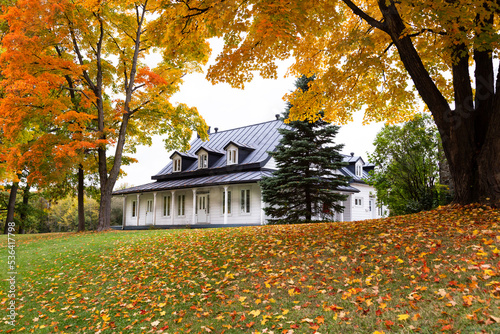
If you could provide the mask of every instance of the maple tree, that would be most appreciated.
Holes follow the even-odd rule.
[[[0,109],[3,113],[11,136],[38,126],[29,114],[46,119],[50,125],[59,120],[71,129],[69,146],[60,152],[69,158],[79,156],[82,150],[91,149],[97,152],[100,193],[99,230],[108,229],[110,224],[111,196],[126,152],[134,152],[137,144],[150,144],[152,134],[166,135],[166,149],[187,148],[193,129],[206,138],[206,124],[196,110],[183,104],[174,105],[168,100],[178,89],[185,74],[199,69],[198,65],[207,61],[210,48],[205,39],[206,34],[202,27],[181,28],[172,25],[178,15],[178,11],[169,7],[166,2],[154,1],[133,2],[127,1],[98,2],[61,0],[49,2],[21,0],[9,8],[5,17],[11,29],[2,42],[7,51],[1,56],[6,65],[3,71],[15,84],[5,86],[6,96]],[[162,56],[155,68],[146,66],[146,57],[153,50]],[[113,156],[108,158],[108,151],[114,149]],[[82,159],[72,159],[73,163],[81,163]],[[37,101],[28,103],[25,99]]]
[[[228,82],[236,87],[241,87],[257,72],[265,78],[276,78],[276,61],[294,57],[295,62],[288,71],[294,76],[315,74],[317,78],[306,93],[297,91],[286,96],[294,106],[291,110],[291,119],[317,119],[316,110],[324,110],[326,119],[340,124],[351,120],[354,112],[364,109],[364,122],[385,120],[390,123],[407,120],[420,109],[422,100],[432,114],[442,139],[444,150],[455,185],[455,202],[468,203],[478,201],[500,204],[500,103],[498,87],[500,76],[495,79],[494,56],[499,47],[498,23],[500,4],[493,0],[467,1],[396,0],[254,1],[246,1],[244,5],[235,0],[184,0],[178,5],[190,8],[187,22],[203,22],[209,26],[214,35],[224,37],[225,46],[215,65],[210,68],[208,76],[213,82]]]

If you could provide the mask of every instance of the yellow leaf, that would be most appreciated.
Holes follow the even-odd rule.
[[[261,311],[259,310],[253,310],[247,313],[251,314],[249,315],[253,315],[253,317],[256,317],[260,315],[261,313]]]
[[[345,262],[347,259],[347,257],[345,256],[340,256],[340,260],[343,262]]]
[[[282,313],[284,315],[288,314],[289,312],[289,310],[288,309],[284,309]]]
[[[398,320],[402,321],[403,320],[407,320],[410,316],[407,314],[402,314],[398,315]]]
[[[257,299],[256,301],[255,299],[255,302],[257,305],[261,303],[262,302],[261,299]]]

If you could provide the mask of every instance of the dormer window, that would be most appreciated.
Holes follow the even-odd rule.
[[[180,172],[182,167],[181,160],[181,158],[179,157],[175,157],[173,160],[173,172]]]
[[[237,164],[238,160],[237,156],[238,152],[236,148],[232,148],[227,150],[227,165]]]
[[[208,154],[204,153],[203,153],[199,155],[199,159],[198,168],[201,169],[208,168]]]

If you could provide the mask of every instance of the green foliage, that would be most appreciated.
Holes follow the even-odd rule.
[[[265,209],[266,214],[276,219],[276,223],[306,223],[311,221],[313,217],[323,219],[332,219],[335,212],[343,212],[343,207],[338,203],[347,197],[335,192],[338,187],[348,185],[348,177],[334,173],[344,165],[342,156],[339,152],[344,145],[334,145],[334,140],[339,128],[320,119],[314,122],[304,121],[289,121],[290,128],[279,129],[282,139],[274,152],[269,153],[274,158],[279,169],[273,173],[272,177],[263,178],[261,184],[263,199],[267,204]],[[304,90],[308,90],[308,83],[315,79],[303,76],[296,81],[296,86]],[[283,115],[288,118],[289,107]]]
[[[71,231],[78,231],[78,205],[76,197],[66,197],[50,207],[48,214],[47,228],[52,232]],[[85,199],[85,230],[96,230],[98,222],[98,213],[99,205],[97,201],[91,198],[87,197]]]
[[[373,154],[369,155],[369,160],[377,166],[367,183],[376,187],[378,202],[389,207],[391,215],[398,215],[419,212],[423,210],[429,210],[447,202],[447,188],[439,184],[439,149],[441,145],[437,129],[433,123],[431,117],[426,114],[416,116],[413,120],[401,125],[387,125],[378,133],[374,142],[375,150]]]

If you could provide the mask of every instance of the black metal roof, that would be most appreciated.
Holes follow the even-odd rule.
[[[158,181],[143,185],[115,191],[112,195],[121,195],[135,193],[139,193],[155,191],[162,191],[184,189],[207,186],[228,185],[232,184],[253,183],[260,181],[265,176],[272,176],[272,171],[268,170],[258,171],[240,172],[227,174],[215,175],[163,181]],[[338,190],[348,192],[359,192],[358,189],[349,186],[347,187],[340,187]]]
[[[270,171],[250,171],[248,172],[239,172],[226,174],[202,176],[198,177],[162,181],[158,181],[143,185],[116,191],[112,193],[116,195],[145,192],[170,190],[190,188],[205,186],[236,184],[257,182],[264,176],[271,176],[272,172]]]
[[[172,162],[168,163],[162,170],[152,177],[155,182],[112,192],[116,195],[155,191],[160,191],[208,186],[258,182],[264,176],[272,176],[272,171],[263,168],[270,158],[267,152],[274,151],[282,136],[277,129],[289,127],[280,120],[266,122],[209,134],[209,140],[204,142],[199,137],[193,141],[189,152],[174,152],[171,157],[176,153],[189,159],[190,166],[184,167],[182,172],[172,173]],[[225,149],[231,142],[240,148],[247,149],[249,153],[239,164],[227,165],[226,160]],[[209,152],[220,153],[224,154],[213,163],[210,168],[198,169],[198,161],[190,159],[197,158],[196,153],[202,148]],[[364,183],[363,179],[368,177],[368,173],[364,169],[362,178],[355,175],[353,166],[361,157],[344,155],[344,159],[349,165],[340,169],[343,174],[351,177],[351,182]],[[359,192],[359,190],[350,186],[338,188],[346,192]]]
[[[231,142],[236,143],[236,145],[245,148],[251,148],[252,150],[244,160],[238,165],[243,169],[248,165],[257,163],[262,167],[267,163],[270,158],[268,151],[273,151],[281,139],[281,135],[276,129],[289,127],[279,120],[275,120],[267,122],[218,132],[209,134],[209,141],[203,142],[199,137],[191,143],[191,147],[189,151],[185,153],[188,157],[196,156],[195,153],[202,147],[208,150],[219,152],[225,152],[224,148]],[[170,162],[161,170],[151,178],[155,180],[162,180],[166,175],[178,173],[172,173],[172,162]],[[210,169],[214,169],[227,167],[225,154],[218,159],[207,171],[208,174]],[[198,163],[194,162],[190,165],[183,169],[183,173],[198,170]]]

